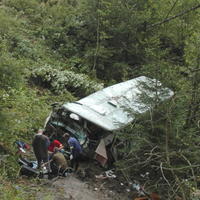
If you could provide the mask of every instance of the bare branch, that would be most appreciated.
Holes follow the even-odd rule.
[[[162,175],[164,179],[167,183],[169,186],[170,187],[172,188],[169,182],[165,176],[163,170],[162,166],[162,162],[161,161],[160,167]]]
[[[193,168],[194,167],[191,167],[191,171],[193,178],[195,182],[195,186],[197,190],[197,182]],[[192,166],[191,162],[186,158],[187,157],[182,154],[180,154],[187,162],[189,165],[190,166]]]
[[[175,171],[188,169],[193,168],[200,167],[200,165],[190,165],[192,166],[187,166],[174,168],[161,167],[166,170],[171,170],[169,171],[174,170]],[[155,165],[154,165],[151,166],[157,168],[159,167]]]

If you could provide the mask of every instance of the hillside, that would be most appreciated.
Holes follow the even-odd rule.
[[[0,187],[3,192],[1,199],[24,199],[37,198],[32,194],[23,193],[24,190],[17,190],[19,165],[17,164],[16,148],[14,144],[16,140],[22,140],[30,144],[34,134],[38,129],[44,126],[44,122],[51,110],[51,104],[55,102],[63,103],[73,101],[86,96],[104,87],[140,76],[147,76],[161,81],[163,85],[173,90],[175,94],[173,98],[149,111],[141,118],[140,116],[128,127],[116,133],[116,138],[123,142],[119,146],[122,156],[115,164],[116,171],[120,172],[128,182],[146,172],[150,172],[149,180],[139,180],[151,192],[155,191],[161,195],[163,199],[175,199],[194,200],[193,193],[199,191],[199,152],[200,91],[200,80],[199,26],[200,6],[197,0],[162,0],[158,1],[126,0],[0,0],[0,7],[0,155],[0,179],[2,183]],[[147,98],[143,100],[151,104]]]

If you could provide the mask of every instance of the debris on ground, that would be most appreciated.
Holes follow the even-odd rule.
[[[113,170],[107,170],[109,171],[105,171],[103,174],[97,175],[95,175],[95,178],[98,179],[102,179],[103,180],[109,178],[114,178],[118,177],[114,174]]]
[[[138,183],[135,181],[136,182],[132,184],[132,189],[137,191],[138,195],[142,195],[140,196],[145,195],[146,192],[144,191],[144,187],[143,187]]]
[[[200,190],[199,189],[195,189],[192,194],[192,197],[195,199],[200,199]]]

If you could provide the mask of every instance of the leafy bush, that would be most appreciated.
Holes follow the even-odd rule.
[[[16,86],[16,85],[19,81],[20,77],[20,73],[19,62],[11,57],[10,56],[9,54],[2,54],[0,57],[0,75],[1,73],[0,80],[0,87],[3,88],[7,88],[11,86]]]
[[[17,20],[9,15],[8,14],[7,12],[2,9],[0,11],[0,22],[1,20],[0,27],[0,36],[5,37],[6,37],[8,33],[16,31],[19,25],[19,20]]]
[[[37,12],[37,9],[35,8],[38,8],[39,4],[37,0],[31,0],[27,1],[21,0],[6,0],[5,3],[6,6],[16,9],[17,11],[22,13],[23,14],[33,14]]]
[[[36,45],[34,44],[29,40],[24,39],[20,38],[13,38],[11,39],[15,40],[15,48],[12,49],[15,51],[14,54],[16,57],[24,57],[29,58],[33,60],[37,60],[38,59],[40,55],[39,56],[40,51],[38,54],[37,50],[38,50]]]
[[[89,77],[83,74],[77,74],[71,71],[66,70],[62,71],[55,69],[48,65],[45,65],[45,66],[37,68],[38,69],[33,70],[31,75],[30,77],[31,81],[37,85],[39,85],[50,89],[56,93],[60,94],[65,92],[68,90],[73,93],[79,97],[82,97],[88,95],[93,92],[94,92],[103,88],[103,84],[96,83],[96,82],[89,79]]]

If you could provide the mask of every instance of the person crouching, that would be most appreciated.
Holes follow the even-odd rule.
[[[51,164],[52,174],[57,175],[55,174],[59,175],[62,174],[60,175],[64,175],[64,174],[68,168],[68,164],[63,154],[64,153],[62,153],[58,150],[60,149],[56,147],[55,146],[54,151],[51,158]]]

